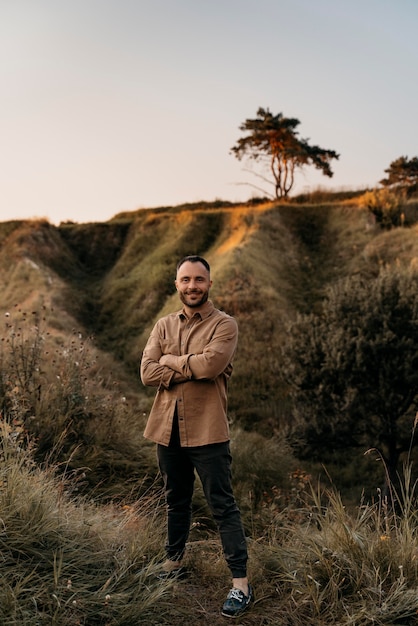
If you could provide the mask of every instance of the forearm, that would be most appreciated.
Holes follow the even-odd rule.
[[[174,377],[175,373],[174,371],[161,365],[157,362],[144,357],[141,362],[140,372],[140,376],[143,384],[147,386],[156,387],[162,386],[166,388],[170,386],[172,378]]]
[[[185,355],[163,354],[159,360],[159,365],[166,367],[175,372],[176,376],[180,376],[186,380],[190,380],[192,376],[187,364],[190,355]]]
[[[163,355],[159,360],[159,364],[168,367],[186,380],[210,380],[215,378],[223,372],[232,361],[236,346],[236,338],[233,336],[222,341],[212,342],[204,349],[202,353],[181,355],[167,354]]]
[[[192,380],[212,380],[227,370],[230,366],[236,349],[238,332],[236,322],[231,318],[224,318],[215,328],[210,339],[206,345],[202,343],[198,351],[180,355],[167,351],[175,345],[172,341],[167,341],[168,332],[157,324],[150,337],[144,350],[141,366],[141,379],[144,385],[167,389],[174,385]]]

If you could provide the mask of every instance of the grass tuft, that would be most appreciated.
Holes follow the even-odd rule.
[[[42,470],[34,463],[30,449],[25,450],[15,438],[12,427],[3,421],[0,428],[1,461],[0,466],[0,505],[1,515],[0,548],[2,556],[0,575],[0,618],[2,625],[77,624],[130,625],[136,623],[152,623],[151,615],[169,610],[168,586],[160,583],[154,575],[163,542],[163,520],[159,495],[144,497],[140,501],[128,506],[99,506],[86,500],[73,498],[71,480],[57,474],[53,467]]]

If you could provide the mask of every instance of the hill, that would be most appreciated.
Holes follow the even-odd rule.
[[[416,263],[418,255],[417,227],[410,216],[410,227],[384,231],[374,221],[359,199],[305,204],[260,203],[255,205],[207,204],[165,207],[120,214],[108,222],[52,225],[45,221],[0,222],[0,283],[3,315],[8,314],[4,338],[10,343],[10,332],[25,320],[27,327],[41,327],[44,368],[50,372],[39,384],[44,386],[59,370],[60,382],[67,376],[66,391],[74,400],[74,372],[69,372],[69,362],[84,356],[83,393],[96,400],[76,418],[67,418],[60,407],[54,432],[44,439],[43,451],[56,444],[64,427],[76,432],[67,453],[75,464],[97,467],[90,480],[102,480],[104,474],[141,475],[150,462],[148,447],[142,440],[142,427],[154,393],[141,387],[137,373],[142,349],[155,319],[180,307],[173,283],[176,260],[187,254],[202,254],[211,262],[213,283],[211,295],[216,305],[235,316],[239,324],[240,341],[230,388],[230,417],[233,424],[247,432],[256,431],[267,438],[285,434],[291,419],[284,389],[278,382],[280,367],[279,348],[283,340],[286,322],[298,312],[316,311],[327,285],[355,272],[373,276],[382,263]],[[41,415],[29,426],[39,437],[43,428]],[[105,448],[104,458],[98,464],[97,455]],[[49,381],[49,402],[53,393]]]
[[[0,409],[7,420],[0,420],[0,501],[2,513],[0,592],[0,616],[4,624],[113,624],[221,624],[219,611],[230,581],[200,488],[196,486],[194,520],[186,559],[192,575],[188,582],[163,584],[155,580],[165,536],[164,512],[154,458],[154,448],[141,437],[153,393],[141,387],[137,372],[142,348],[156,318],[180,306],[173,285],[175,264],[182,255],[200,253],[212,264],[213,301],[239,320],[240,342],[230,389],[234,483],[249,540],[250,576],[256,590],[256,603],[242,623],[299,626],[303,624],[416,624],[417,597],[415,483],[407,472],[399,512],[382,501],[347,506],[332,488],[325,489],[308,474],[314,469],[296,459],[285,438],[291,426],[291,411],[281,379],[280,347],[285,338],[286,322],[298,313],[318,310],[327,286],[351,274],[375,275],[382,264],[416,265],[418,256],[416,206],[410,203],[406,227],[382,231],[360,200],[235,206],[223,203],[153,209],[118,215],[106,223],[52,225],[45,221],[0,222],[0,274],[2,329],[0,356]],[[355,459],[357,486],[363,487],[365,475],[357,454]],[[341,463],[334,486],[351,484]]]

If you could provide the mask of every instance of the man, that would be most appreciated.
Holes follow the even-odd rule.
[[[157,387],[157,392],[144,433],[145,437],[157,443],[157,457],[165,488],[168,533],[166,548],[167,559],[163,566],[162,577],[181,577],[184,572],[182,562],[191,524],[193,486],[196,471],[201,481],[206,498],[219,530],[225,558],[232,575],[232,587],[222,608],[222,616],[236,617],[245,611],[253,599],[253,592],[247,578],[247,547],[240,514],[231,488],[231,459],[229,447],[229,429],[227,417],[227,383],[232,371],[232,361],[237,345],[237,324],[233,318],[216,308],[208,298],[212,283],[208,261],[199,256],[187,256],[178,263],[175,284],[183,309],[159,319],[152,331],[143,353],[141,364],[141,379],[145,385]]]

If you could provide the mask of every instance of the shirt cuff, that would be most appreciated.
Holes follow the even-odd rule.
[[[163,367],[163,372],[161,376],[160,381],[158,388],[158,390],[165,389],[169,389],[171,384],[172,378],[174,377],[175,373],[171,368],[167,367]]]

